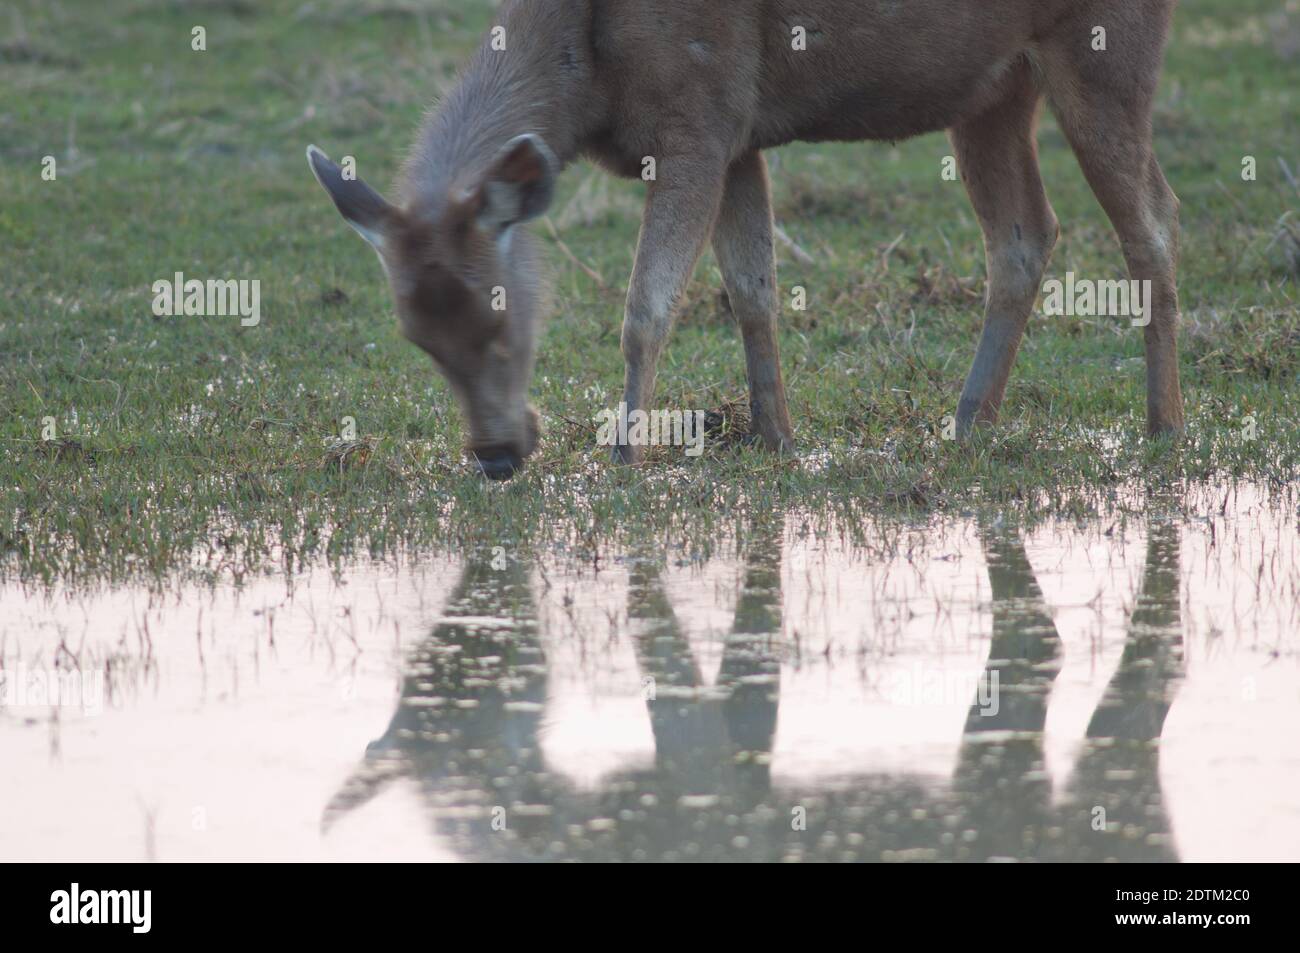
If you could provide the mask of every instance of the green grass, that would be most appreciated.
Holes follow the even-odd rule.
[[[893,145],[793,146],[773,156],[779,220],[815,263],[782,262],[781,287],[806,286],[810,309],[784,315],[781,344],[801,463],[716,443],[696,462],[658,452],[639,470],[613,469],[594,440],[593,414],[617,403],[623,372],[617,337],[642,198],[640,184],[607,181],[584,164],[569,170],[552,214],[574,255],[605,278],[603,288],[552,247],[554,304],[533,393],[548,429],[537,462],[509,486],[485,486],[460,459],[461,421],[424,355],[400,339],[375,258],[340,222],[303,163],[305,143],[358,157],[360,173],[378,186],[391,182],[420,115],[447,85],[490,18],[489,4],[273,0],[105,0],[92,4],[19,0],[0,24],[0,168],[5,188],[0,217],[0,574],[43,580],[90,580],[196,572],[239,577],[317,558],[479,539],[560,543],[595,552],[646,532],[695,546],[746,508],[798,507],[818,518],[899,512],[910,517],[992,507],[1076,517],[1133,504],[1133,492],[1242,478],[1277,486],[1297,480],[1300,332],[1295,247],[1275,239],[1284,213],[1300,233],[1300,192],[1283,177],[1279,157],[1300,176],[1300,7],[1261,0],[1183,0],[1156,112],[1159,157],[1183,204],[1183,371],[1190,435],[1179,447],[1145,441],[1141,336],[1116,319],[1034,318],[1018,361],[999,428],[971,450],[938,439],[942,418],[952,412],[980,330],[984,267],[979,229],[959,183],[942,182],[943,135]],[[730,410],[745,394],[739,336],[719,307],[717,267],[706,257],[661,367],[658,406]],[[1045,179],[1064,231],[1050,271],[1121,277],[1119,247],[1050,116],[1040,132]],[[174,273],[261,279],[262,325],[244,329],[237,318],[154,317],[150,284]],[[344,417],[355,418],[360,448],[330,454]],[[206,27],[208,52],[190,51],[190,29]],[[1258,181],[1241,181],[1241,158],[1257,157]],[[58,158],[58,179],[42,181],[41,156]],[[55,418],[59,440],[42,441],[43,418]],[[1245,416],[1257,420],[1258,440],[1240,438]]]

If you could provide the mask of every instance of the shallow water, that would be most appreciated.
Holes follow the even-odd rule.
[[[0,859],[429,859],[1300,860],[1300,548],[1296,507],[1241,490],[1211,495],[1181,518],[1048,523],[1030,531],[957,517],[879,533],[880,545],[856,550],[834,533],[813,537],[799,513],[750,521],[703,562],[655,544],[591,566],[556,554],[535,560],[488,548],[255,581],[236,588],[180,588],[163,597],[130,587],[100,592],[0,588],[0,743],[8,768],[0,777]]]

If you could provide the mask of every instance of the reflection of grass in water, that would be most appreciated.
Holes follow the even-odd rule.
[[[1298,165],[1285,90],[1296,86],[1297,58],[1243,39],[1196,45],[1189,31],[1275,10],[1274,4],[1203,0],[1182,5],[1157,114],[1158,151],[1183,202],[1184,371],[1192,438],[1180,451],[1145,443],[1141,336],[1110,319],[1034,319],[1016,366],[1000,428],[967,453],[938,438],[977,342],[984,262],[978,228],[961,188],[935,174],[950,146],[937,135],[900,145],[796,146],[782,151],[773,179],[783,227],[812,263],[783,247],[781,289],[808,288],[810,310],[783,315],[783,358],[805,466],[773,459],[729,438],[711,442],[700,460],[683,462],[661,449],[642,471],[611,470],[594,440],[593,414],[616,403],[623,372],[617,332],[642,191],[638,183],[589,184],[589,170],[567,176],[552,214],[573,257],[603,277],[607,287],[552,247],[555,300],[533,393],[548,427],[536,465],[511,487],[484,487],[460,461],[461,420],[423,356],[399,338],[374,256],[341,226],[302,165],[306,141],[358,158],[360,172],[380,186],[391,180],[417,118],[474,44],[491,5],[439,4],[429,15],[401,3],[374,3],[386,16],[363,17],[348,3],[93,4],[56,26],[46,4],[20,0],[0,66],[10,96],[0,150],[9,190],[0,223],[7,263],[0,337],[0,513],[0,562],[43,578],[167,572],[198,564],[235,573],[307,556],[390,551],[401,542],[458,544],[468,538],[561,540],[591,551],[615,541],[616,529],[704,541],[740,509],[800,505],[855,525],[881,510],[908,514],[990,507],[1075,516],[1113,507],[1124,485],[1163,486],[1236,474],[1279,485],[1295,479],[1300,449],[1293,395],[1300,366],[1300,320],[1292,270],[1274,243],[1280,216],[1300,205],[1276,158]],[[743,355],[706,258],[661,368],[658,405],[718,412],[729,434],[743,417]],[[1115,240],[1049,115],[1041,134],[1045,180],[1064,229],[1051,272],[1121,276]],[[176,270],[262,280],[263,325],[248,330],[234,318],[153,318],[149,285]],[[208,53],[188,48],[197,8],[208,31]],[[356,447],[338,455],[346,416],[356,418]],[[55,451],[39,443],[45,416],[59,426]],[[1239,180],[1244,153],[1258,158],[1259,181]],[[59,180],[40,180],[42,155],[59,158]],[[1244,417],[1256,418],[1258,440],[1241,439]]]

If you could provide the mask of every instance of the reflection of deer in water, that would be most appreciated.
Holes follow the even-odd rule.
[[[460,853],[472,859],[635,860],[922,859],[1175,860],[1158,777],[1158,740],[1182,668],[1177,529],[1153,525],[1140,593],[1119,666],[1093,716],[1063,806],[1052,806],[1041,743],[1049,695],[1060,666],[1060,641],[1020,542],[986,535],[994,627],[985,685],[997,685],[994,706],[983,690],[970,710],[952,784],[888,774],[845,775],[813,789],[773,787],[769,768],[777,718],[780,670],[771,642],[780,633],[780,533],[771,527],[758,533],[747,554],[743,587],[715,685],[705,687],[652,560],[633,564],[628,603],[655,742],[654,765],[605,778],[597,791],[582,791],[546,768],[539,736],[548,685],[526,566],[494,571],[484,559],[471,559],[441,621],[410,662],[398,710],[383,737],[369,746],[364,763],[326,808],[326,828],[400,776],[416,781],[436,829]]]

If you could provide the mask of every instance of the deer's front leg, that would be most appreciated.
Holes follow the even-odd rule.
[[[685,157],[659,160],[656,178],[650,185],[628,294],[621,343],[626,365],[623,403],[628,414],[645,409],[653,399],[658,359],[680,306],[682,295],[710,234],[718,212],[726,174],[726,158]],[[639,463],[645,448],[621,443],[614,450],[615,461]]]
[[[723,201],[713,236],[713,245],[731,306],[741,331],[745,348],[750,400],[752,432],[771,450],[793,452],[794,444],[782,377],[776,331],[778,303],[773,242],[774,226],[767,169],[762,153],[755,151],[734,163],[729,172]]]

